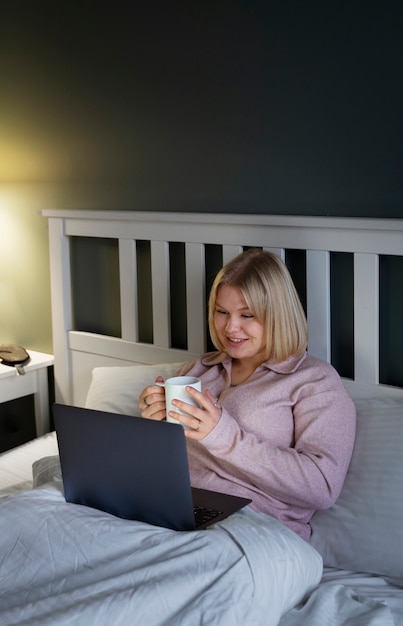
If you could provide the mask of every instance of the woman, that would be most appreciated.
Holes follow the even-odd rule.
[[[252,498],[252,508],[277,518],[308,541],[310,537],[309,521],[315,510],[327,508],[335,502],[341,490],[351,458],[355,434],[355,408],[334,368],[329,364],[307,354],[307,328],[306,319],[294,285],[285,264],[275,255],[258,249],[250,249],[229,262],[218,274],[212,286],[209,302],[209,329],[217,352],[207,354],[192,364],[186,364],[179,373],[201,377],[203,393],[188,387],[187,392],[199,403],[198,407],[175,400],[176,407],[187,412],[188,417],[172,411],[171,416],[189,428],[185,430],[192,485]],[[152,385],[142,391],[139,402],[143,417],[160,420],[166,419],[163,387]]]

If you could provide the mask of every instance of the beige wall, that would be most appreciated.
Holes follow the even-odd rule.
[[[0,343],[16,343],[35,350],[52,353],[52,336],[50,290],[50,266],[47,221],[41,214],[42,209],[67,208],[108,208],[108,204],[114,209],[119,202],[119,208],[129,208],[129,199],[125,202],[112,187],[108,191],[100,186],[91,186],[60,184],[16,184],[0,184]]]
[[[52,341],[49,272],[49,252],[46,220],[38,214],[45,205],[52,204],[52,191],[43,187],[33,186],[0,185],[0,248],[1,252],[0,273],[0,343],[16,343],[38,351],[52,352]]]

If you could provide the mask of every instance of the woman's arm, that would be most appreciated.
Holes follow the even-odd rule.
[[[201,443],[214,459],[215,471],[221,471],[223,476],[231,477],[280,501],[297,506],[317,509],[328,508],[337,498],[342,487],[351,457],[355,433],[355,407],[343,389],[334,389],[316,393],[300,400],[293,408],[295,431],[295,445],[282,447],[271,443],[269,426],[266,438],[261,438],[241,427],[224,408],[218,425]]]

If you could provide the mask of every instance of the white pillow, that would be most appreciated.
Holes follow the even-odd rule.
[[[357,434],[351,464],[341,493],[336,503],[328,510],[316,512],[311,520],[312,534],[312,544],[322,556],[326,566],[381,575],[403,586],[403,401],[391,399],[356,400],[357,414]]]
[[[102,367],[94,368],[92,372],[92,378],[86,400],[86,408],[136,416],[142,416],[138,406],[139,395],[146,386],[152,384],[159,374],[165,379],[176,375],[183,363],[166,363],[168,364]]]

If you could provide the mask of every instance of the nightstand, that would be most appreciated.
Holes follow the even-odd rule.
[[[12,366],[7,366],[0,363],[0,403],[34,394],[34,401],[36,431],[37,437],[49,431],[50,426],[49,405],[48,375],[47,368],[53,365],[54,361],[53,355],[27,350],[31,358],[28,364],[24,366],[24,374],[18,374],[17,370]]]

